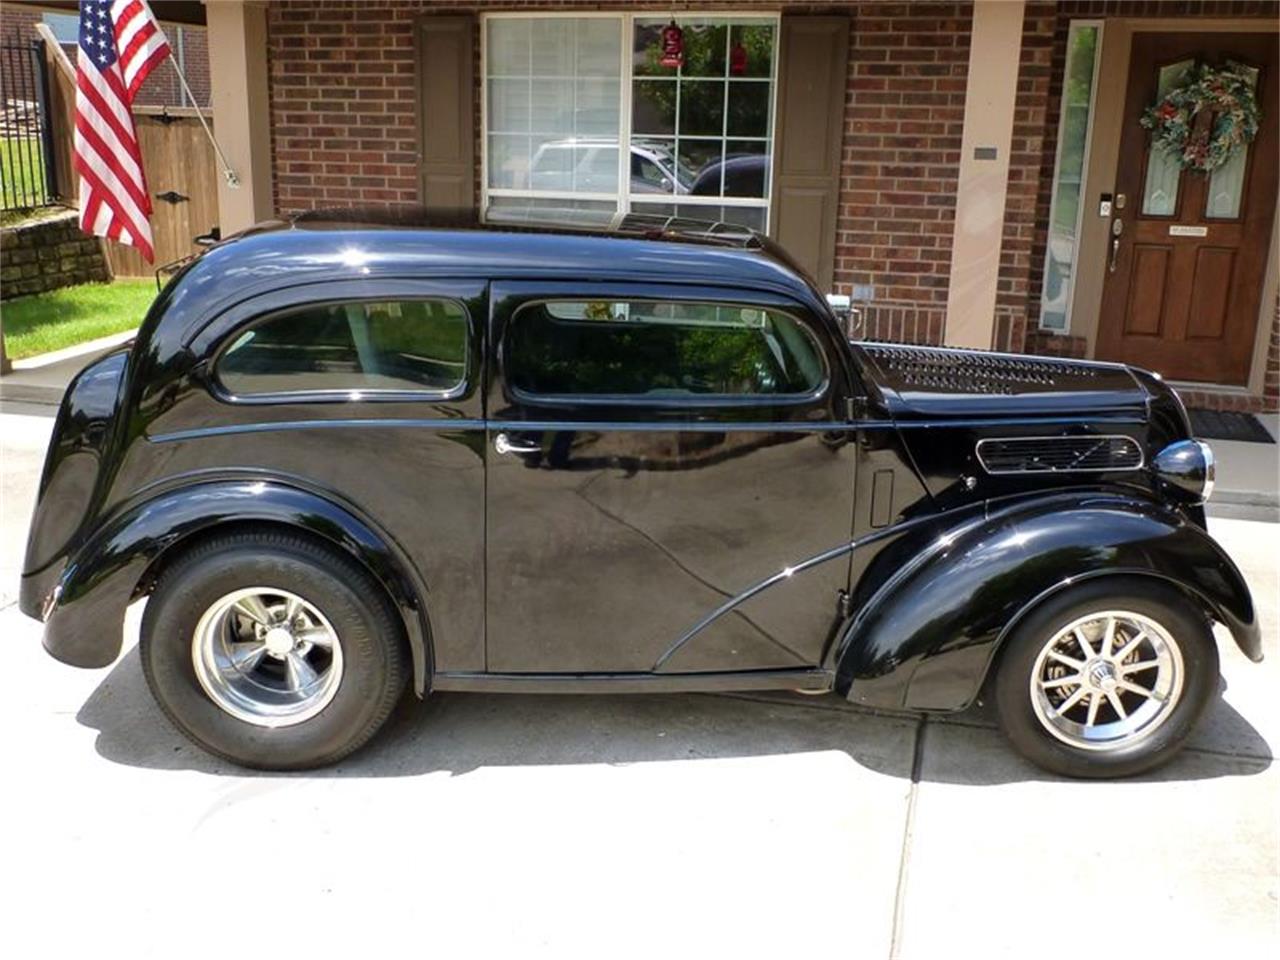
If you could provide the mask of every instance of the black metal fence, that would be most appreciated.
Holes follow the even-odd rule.
[[[36,40],[26,44],[0,44],[0,211],[28,209],[51,204],[56,198],[53,133],[50,118],[49,76],[44,41]]]

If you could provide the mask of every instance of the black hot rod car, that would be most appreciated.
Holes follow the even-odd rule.
[[[1052,771],[1078,776],[1121,776],[1164,762],[1185,740],[1219,682],[1212,623],[1224,623],[1249,658],[1262,657],[1258,624],[1246,582],[1204,528],[1214,464],[1174,392],[1152,374],[1125,366],[942,348],[850,342],[819,291],[766,239],[718,226],[623,217],[606,230],[421,227],[313,215],[253,229],[204,252],[167,283],[133,342],[92,362],[69,386],[57,420],[33,518],[21,589],[21,609],[43,621],[47,651],[70,664],[100,668],[119,656],[125,607],[146,595],[139,652],[149,686],[173,723],[205,749],[250,767],[301,768],[334,762],[370,739],[409,684],[416,691],[826,691],[883,710],[960,711],[989,685],[1005,732],[1024,755]]]

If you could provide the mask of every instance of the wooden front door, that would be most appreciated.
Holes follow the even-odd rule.
[[[1137,33],[1133,40],[1106,278],[1097,341],[1096,356],[1151,368],[1169,379],[1243,385],[1247,382],[1253,353],[1277,188],[1277,36],[1273,33],[1233,34]],[[1254,143],[1210,175],[1184,170],[1150,146],[1150,135],[1138,123],[1144,110],[1177,84],[1193,63],[1222,64],[1229,61],[1255,69],[1262,124]]]

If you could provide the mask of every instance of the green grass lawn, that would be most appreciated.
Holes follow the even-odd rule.
[[[28,137],[0,137],[0,206],[7,208],[28,208],[41,205],[45,200],[44,166],[40,140]]]
[[[0,305],[0,312],[7,355],[11,360],[22,359],[134,328],[140,324],[157,292],[154,281],[139,279],[77,285],[50,292],[7,301]]]

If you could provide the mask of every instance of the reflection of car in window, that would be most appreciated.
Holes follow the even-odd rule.
[[[605,138],[568,138],[540,144],[530,164],[530,188],[537,190],[567,190],[610,193],[617,191],[617,140]],[[663,144],[649,141],[635,141],[631,147],[631,193],[686,194],[699,173],[687,163],[678,163],[671,149]]]
[[[769,166],[769,157],[762,154],[729,155],[725,160],[709,163],[698,174],[688,192],[693,195],[748,197],[766,197],[766,183]],[[722,171],[724,180],[721,192],[721,177]]]

